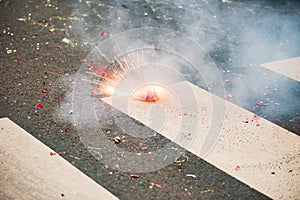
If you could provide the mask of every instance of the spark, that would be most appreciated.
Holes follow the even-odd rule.
[[[122,54],[120,47],[117,45],[113,45],[111,48],[112,51],[111,54],[106,54],[97,47],[96,48],[98,55],[102,58],[102,62],[97,65],[87,67],[90,69],[85,72],[90,78],[83,78],[80,80],[86,81],[97,86],[97,89],[101,95],[105,97],[110,96],[116,96],[131,95],[136,100],[147,102],[155,102],[159,100],[158,93],[161,93],[161,88],[157,84],[153,83],[148,84],[147,87],[143,87],[132,93],[130,89],[127,92],[127,89],[118,89],[121,80],[128,78],[132,80],[132,82],[128,87],[139,86],[134,84],[143,80],[144,74],[139,70],[141,66],[143,66],[145,62],[143,59],[144,57],[144,50],[139,50],[139,53],[135,52],[135,51],[124,54]]]

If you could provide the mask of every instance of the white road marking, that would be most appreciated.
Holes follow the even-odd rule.
[[[86,199],[92,200],[93,199],[97,200],[101,199],[106,200],[114,200],[119,199],[88,177],[57,154],[50,157],[50,152],[55,152],[36,139],[23,129],[7,118],[2,118],[0,121],[0,155],[1,159],[0,164],[0,199],[39,199],[43,200],[58,199],[79,200]]]
[[[180,102],[177,101],[176,97],[170,93],[166,92],[161,100],[153,103],[137,101],[130,97],[122,96],[116,96],[104,98],[102,100],[153,129],[196,155],[201,156],[201,149],[206,141],[211,124],[213,115],[222,115],[222,103],[225,108],[224,113],[223,126],[216,144],[213,149],[204,159],[225,172],[268,196],[274,199],[295,199],[299,198],[300,190],[300,137],[262,118],[255,118],[254,114],[240,107],[222,99],[188,82],[179,82],[167,87],[176,89],[175,93],[184,97],[186,92],[186,87],[191,87],[198,100],[198,105],[193,105],[189,108],[189,100],[194,97],[188,96]],[[181,118],[183,115],[190,116],[186,121],[193,120],[198,120],[199,127],[193,135],[193,142],[188,142],[177,134],[187,135],[192,124],[181,124]],[[157,113],[151,116],[150,112],[153,106],[160,106],[164,110],[162,120],[166,121],[163,126],[158,126],[154,123],[152,117],[158,117]],[[218,112],[213,112],[214,108]],[[178,133],[179,128],[182,133]],[[181,113],[182,110],[187,113]]]
[[[261,66],[266,68],[275,72],[283,75],[293,79],[300,82],[300,57],[293,57],[295,58],[291,58],[277,61],[261,64]]]

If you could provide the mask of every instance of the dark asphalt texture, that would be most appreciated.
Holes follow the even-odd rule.
[[[261,107],[256,108],[254,112],[275,123],[277,116],[281,119],[279,125],[299,135],[300,131],[300,106],[297,102],[300,98],[300,83],[260,68],[259,64],[269,60],[269,58],[255,59],[251,69],[244,64],[250,61],[246,58],[233,58],[231,52],[237,52],[244,46],[251,45],[251,41],[239,40],[239,33],[234,31],[237,26],[243,26],[243,23],[237,24],[233,23],[236,12],[242,12],[243,16],[240,21],[253,21],[254,25],[270,27],[266,21],[260,21],[261,13],[272,12],[293,19],[292,23],[300,30],[300,4],[296,1],[254,1],[250,4],[246,1],[230,1],[233,3],[223,3],[219,1],[201,1],[189,8],[185,5],[181,8],[168,1],[100,1],[89,3],[85,1],[39,1],[31,0],[17,1],[1,0],[0,5],[0,19],[1,23],[0,44],[0,117],[8,117],[34,136],[57,152],[66,152],[62,156],[76,167],[121,199],[269,199],[267,197],[188,152],[184,152],[185,156],[182,168],[175,162],[164,168],[157,171],[141,174],[139,179],[130,179],[130,173],[121,172],[106,166],[91,155],[80,141],[76,128],[73,124],[57,119],[56,112],[64,98],[69,95],[72,87],[72,75],[76,73],[95,44],[85,43],[85,39],[99,37],[99,42],[105,40],[108,35],[117,31],[113,28],[114,16],[110,13],[127,12],[132,23],[119,25],[119,32],[131,28],[151,26],[169,28],[183,32],[187,32],[179,19],[190,9],[197,8],[199,13],[205,10],[212,15],[207,17],[207,23],[200,29],[198,39],[205,38],[216,38],[215,48],[207,50],[221,71],[231,71],[222,75],[224,80],[238,76],[243,77],[239,83],[233,83],[225,86],[226,92],[234,94],[233,102],[251,111],[257,101],[268,101],[262,95],[261,85],[256,86],[254,78],[264,73],[270,74],[278,80],[279,85],[274,84],[271,80],[266,80],[265,85],[269,86],[269,90],[276,91],[267,96],[275,102],[281,102],[281,108],[269,103],[269,108]],[[295,36],[298,43],[292,45],[288,43],[281,43],[282,47],[290,57],[299,55],[300,49],[299,36]],[[233,90],[235,84],[256,94],[255,96],[241,96]],[[269,29],[265,37],[277,44],[286,40],[282,34],[279,40]],[[139,142],[129,137],[123,148],[138,148]],[[280,82],[290,86],[291,91],[287,92],[280,89]],[[104,129],[113,133],[121,132],[115,125]],[[162,184],[162,188],[157,187],[149,188],[150,182]],[[81,25],[81,29],[70,31],[69,26]],[[39,102],[43,105],[43,109],[35,111],[35,105]],[[158,16],[172,16],[172,20],[161,20]],[[63,43],[63,38],[71,39],[74,45]],[[221,20],[214,24],[212,16],[216,16]],[[158,140],[163,144],[167,140],[161,136]],[[106,33],[105,37],[98,36],[102,31]],[[195,174],[196,178],[189,177],[185,174]],[[82,33],[86,33],[86,38],[81,37]],[[219,11],[214,13],[211,7]],[[247,74],[255,74],[248,78]],[[58,193],[58,199],[63,197]],[[109,139],[115,135],[108,135]],[[278,95],[284,93],[288,95]],[[148,15],[144,16],[145,11]]]

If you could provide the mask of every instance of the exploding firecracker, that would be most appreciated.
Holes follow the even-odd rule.
[[[110,96],[117,95],[121,93],[118,88],[119,81],[126,76],[126,74],[132,71],[136,70],[134,66],[130,65],[128,60],[124,60],[112,61],[108,66],[104,66],[100,64],[97,66],[88,66],[89,70],[87,73],[92,75],[98,79],[86,80],[97,85],[97,93],[98,93],[105,97]],[[159,87],[155,85],[147,85],[147,87],[141,89],[131,94],[134,99],[144,102],[155,102],[159,100],[157,89],[159,89]]]
[[[148,92],[144,95],[140,95],[139,99],[138,97],[137,100],[138,100],[146,102],[154,102],[158,100],[159,100],[157,93],[156,94],[155,89],[152,90],[154,91],[146,91]]]

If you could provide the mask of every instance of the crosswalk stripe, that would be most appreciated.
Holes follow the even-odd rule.
[[[277,61],[261,64],[261,66],[278,73],[293,79],[300,82],[300,57],[293,57],[295,58],[291,58]]]
[[[165,93],[168,97],[154,103],[144,102],[139,101],[127,96],[116,96],[103,98],[102,100],[133,118],[141,122],[196,155],[201,156],[201,149],[204,144],[214,115],[222,115],[222,110],[217,109],[217,113],[212,110],[218,106],[223,104],[225,109],[224,114],[223,125],[217,142],[212,150],[204,159],[225,172],[259,191],[264,194],[274,199],[296,199],[300,193],[300,170],[299,166],[300,160],[300,138],[296,135],[264,119],[259,117],[244,109],[220,98],[188,82],[178,82],[168,86],[170,88],[176,88],[177,95],[181,93],[185,97],[185,88],[191,87],[198,100],[198,107],[187,108],[189,100],[194,97],[188,96],[181,103],[176,103],[176,97]],[[188,110],[187,116],[191,116],[197,120],[199,126],[191,144],[184,140],[178,137],[177,130],[179,129],[181,110]],[[159,127],[150,116],[152,106],[160,105],[164,110],[164,118],[156,121],[165,121],[164,125]],[[187,134],[188,129],[183,129],[187,132],[182,134]],[[154,114],[155,117],[160,117]]]
[[[94,199],[112,200],[119,199],[88,177],[57,154],[54,155],[54,151],[36,139],[23,129],[7,118],[0,118],[0,154],[1,158],[0,167],[0,199],[42,199],[40,200],[58,199],[62,198],[71,200]],[[49,156],[51,152],[53,156]]]

